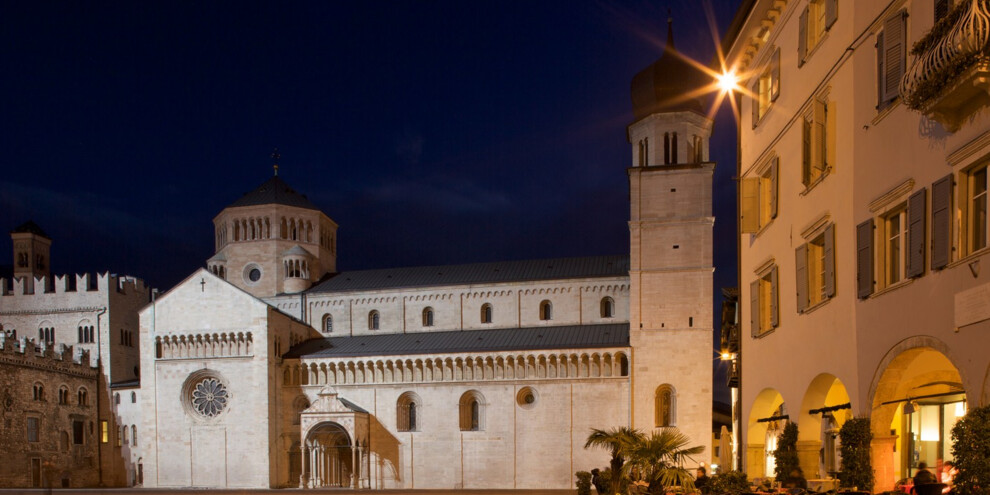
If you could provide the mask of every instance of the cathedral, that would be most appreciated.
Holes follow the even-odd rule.
[[[106,434],[89,440],[107,444],[108,456],[123,459],[111,483],[163,487],[266,487],[570,489],[576,472],[606,465],[607,452],[583,448],[591,429],[629,426],[646,431],[674,425],[700,445],[710,444],[712,423],[712,183],[714,164],[707,159],[712,124],[700,100],[679,97],[700,83],[669,45],[663,56],[632,79],[633,122],[626,130],[633,155],[625,168],[630,188],[629,253],[622,255],[352,271],[337,271],[337,223],[277,174],[233,202],[214,218],[215,254],[198,270],[136,311],[138,367],[103,389],[111,412]],[[0,298],[0,322],[12,310],[6,294]],[[32,338],[19,340],[20,354],[32,353]]]

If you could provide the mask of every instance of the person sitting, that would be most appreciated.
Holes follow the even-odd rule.
[[[709,478],[706,474],[706,469],[702,466],[697,468],[694,484],[697,491],[704,495],[708,494],[707,486]]]
[[[804,476],[802,469],[799,467],[795,467],[784,481],[783,486],[789,493],[794,494],[804,493],[808,487],[807,481]]]
[[[942,490],[943,495],[948,494],[953,492],[954,483],[954,479],[958,471],[950,460],[943,463],[943,468],[940,476],[940,480],[945,486]]]
[[[928,465],[924,462],[920,462],[918,465],[918,470],[915,475],[913,480],[915,486],[925,484],[936,483],[936,479],[934,475],[928,469]]]

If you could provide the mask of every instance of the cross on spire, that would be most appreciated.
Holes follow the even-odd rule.
[[[273,158],[274,165],[273,163],[274,175],[276,176],[278,175],[278,171],[279,167],[278,162],[280,158],[280,155],[278,151],[278,148],[276,147],[271,155],[272,160]]]

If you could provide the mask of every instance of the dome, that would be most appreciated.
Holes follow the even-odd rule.
[[[672,21],[668,19],[668,37],[664,52],[660,58],[634,76],[631,85],[631,95],[634,119],[639,120],[651,114],[663,112],[692,111],[703,114],[705,105],[703,95],[687,98],[683,96],[710,84],[710,78],[700,69],[685,60],[675,49],[672,31]]]

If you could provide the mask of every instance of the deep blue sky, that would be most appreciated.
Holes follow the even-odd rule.
[[[632,120],[629,87],[632,76],[662,54],[668,7],[672,12],[677,47],[707,64],[715,54],[712,31],[701,0],[561,1],[457,1],[413,2],[6,2],[0,5],[0,145],[4,173],[0,177],[0,225],[8,230],[32,218],[53,238],[52,267],[56,273],[105,270],[136,275],[165,290],[213,255],[212,218],[224,207],[271,176],[271,149],[281,149],[281,177],[316,203],[339,224],[339,270],[628,252],[627,167],[632,160],[624,129]],[[735,127],[726,104],[716,123],[711,157],[718,162],[715,190],[716,288],[735,285],[734,218]],[[724,33],[740,0],[709,0],[718,33]],[[10,240],[3,237],[0,264],[10,263]]]

